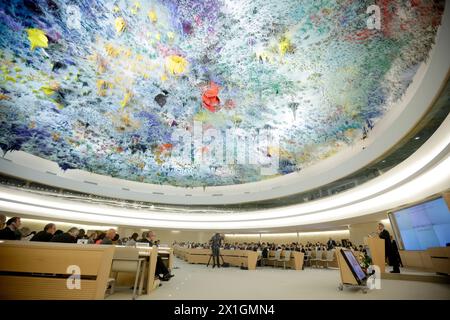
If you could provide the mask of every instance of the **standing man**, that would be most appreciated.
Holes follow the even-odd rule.
[[[327,250],[331,250],[336,246],[336,242],[330,237],[327,243]]]
[[[398,260],[397,259],[394,254],[391,242],[391,237],[388,231],[386,230],[385,229],[383,224],[379,222],[378,227],[378,232],[379,238],[384,239],[385,243],[385,257],[387,257],[390,266],[393,266],[393,271],[392,269],[391,273],[400,273],[399,264]]]
[[[399,265],[402,267],[403,267],[402,261],[401,258],[397,244],[395,238],[394,240],[392,235],[391,237],[391,242],[392,246],[393,254],[397,260]]]
[[[216,260],[218,268],[220,268],[220,263],[219,259],[220,253],[220,249],[222,242],[223,239],[220,233],[216,233],[210,240],[212,253],[213,259],[213,269],[216,265]]]

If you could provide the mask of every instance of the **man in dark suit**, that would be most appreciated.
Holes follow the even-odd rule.
[[[101,242],[100,244],[108,245],[112,245],[113,243],[113,239],[115,238],[116,234],[116,230],[114,229],[109,229],[106,233],[106,234],[104,238]]]
[[[330,237],[327,243],[327,250],[332,250],[335,246],[336,248],[336,242]]]
[[[398,247],[396,240],[391,236],[391,242],[392,246],[393,254],[396,258],[400,266],[403,267],[402,261],[401,258]]]
[[[78,228],[74,227],[72,227],[65,233],[60,234],[56,235],[56,233],[51,240],[51,242],[68,243],[76,243],[76,237],[78,236],[79,230]]]
[[[170,273],[170,271],[166,266],[162,260],[162,259],[158,254],[157,259],[156,268],[155,272],[155,276],[159,277],[160,280],[165,281],[169,281],[174,275]],[[147,231],[145,235],[143,234],[144,239],[140,242],[144,242],[148,243],[151,248],[154,244],[156,247],[156,236],[155,232],[151,231]]]
[[[56,231],[56,225],[53,223],[48,223],[44,228],[44,229],[33,236],[30,241],[49,242],[50,242],[53,237],[53,236]]]
[[[18,231],[21,225],[21,221],[20,217],[12,217],[6,222],[6,226],[4,229],[0,230],[0,239],[3,240],[19,240],[21,239],[21,235],[19,231]]]
[[[385,257],[387,257],[390,266],[393,266],[393,271],[392,269],[391,273],[400,273],[399,264],[399,262],[393,251],[391,240],[391,237],[389,233],[384,227],[383,223],[379,223],[378,226],[378,232],[379,238],[383,239],[385,242]]]

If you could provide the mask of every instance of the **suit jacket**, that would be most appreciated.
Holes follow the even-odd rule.
[[[112,245],[113,243],[111,239],[105,237],[101,242],[100,244],[105,245]]]
[[[211,246],[215,248],[219,248],[221,245],[221,243],[222,239],[220,235],[215,235],[211,238],[210,242],[211,240]]]
[[[384,229],[379,235],[379,239],[380,238],[385,240],[385,256],[389,258],[392,252],[392,247],[391,242],[390,235],[388,231]]]
[[[20,240],[21,236],[16,232],[12,230],[11,230],[8,226],[1,230],[0,231],[0,239],[3,240]]]
[[[148,238],[143,238],[145,239],[141,239],[137,242],[144,243],[149,243],[150,248],[151,247],[153,246],[153,242],[152,241],[147,239]]]
[[[43,230],[39,232],[32,237],[30,241],[31,241],[50,242],[53,237],[53,235],[52,234],[47,232]]]
[[[76,243],[76,238],[71,235],[68,233],[63,233],[52,237],[51,242],[69,243]]]
[[[333,240],[329,240],[327,243],[327,249],[330,250],[336,246],[336,242]]]

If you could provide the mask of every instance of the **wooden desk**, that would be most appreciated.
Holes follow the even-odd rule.
[[[144,278],[146,294],[148,295],[154,290],[158,287],[159,280],[155,280],[155,274],[157,258],[157,251],[150,247],[144,248],[146,247],[139,247],[139,258],[145,258],[146,260],[144,268],[145,268],[145,280]],[[119,273],[117,279],[117,286],[133,286],[134,282],[134,275],[129,273]]]
[[[220,252],[223,258],[224,262],[228,263],[233,266],[243,266],[248,268],[248,270],[255,270],[258,256],[257,252],[248,250],[227,250],[221,249]],[[191,249],[179,247],[174,247],[174,251],[175,255],[185,260],[189,263],[198,264],[207,264],[209,260],[211,253],[211,249]],[[211,259],[210,264],[214,263]]]
[[[372,260],[372,265],[376,265],[380,268],[380,272],[385,273],[386,264],[385,247],[385,240],[377,237],[365,237],[364,240],[364,244],[368,246],[370,251],[370,255]]]
[[[296,251],[291,251],[291,256],[289,261],[286,265],[286,266],[295,270],[301,270],[303,269],[304,257],[304,253]],[[266,260],[265,265],[274,265],[274,261],[272,260]],[[269,252],[269,257],[271,258],[275,257],[275,250],[274,252],[273,250]],[[285,250],[283,250],[280,257],[282,259],[284,259],[285,255]]]
[[[410,267],[415,269],[419,269],[424,271],[428,271],[432,272],[434,270],[429,251],[425,250],[399,250],[400,255],[402,263],[404,267]]]
[[[187,255],[188,248],[186,248],[179,246],[174,246],[173,251],[174,255],[179,258],[186,261],[187,259],[186,255]]]
[[[168,269],[172,270],[173,268],[173,260],[174,250],[171,248],[158,248],[158,256],[160,256]]]
[[[433,248],[429,248],[426,250],[430,257],[433,268],[433,270],[437,273],[450,275],[450,247],[435,247]]]
[[[0,299],[47,299],[51,300],[58,299],[104,299],[114,251],[114,247],[105,245],[90,245],[55,243],[15,241],[0,241]],[[68,277],[72,275],[72,269],[68,266],[78,266],[80,270],[80,288],[70,289],[68,285]]]

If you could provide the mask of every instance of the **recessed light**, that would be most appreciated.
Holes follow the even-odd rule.
[[[416,135],[415,140],[419,140],[420,138],[421,137],[417,136]]]

